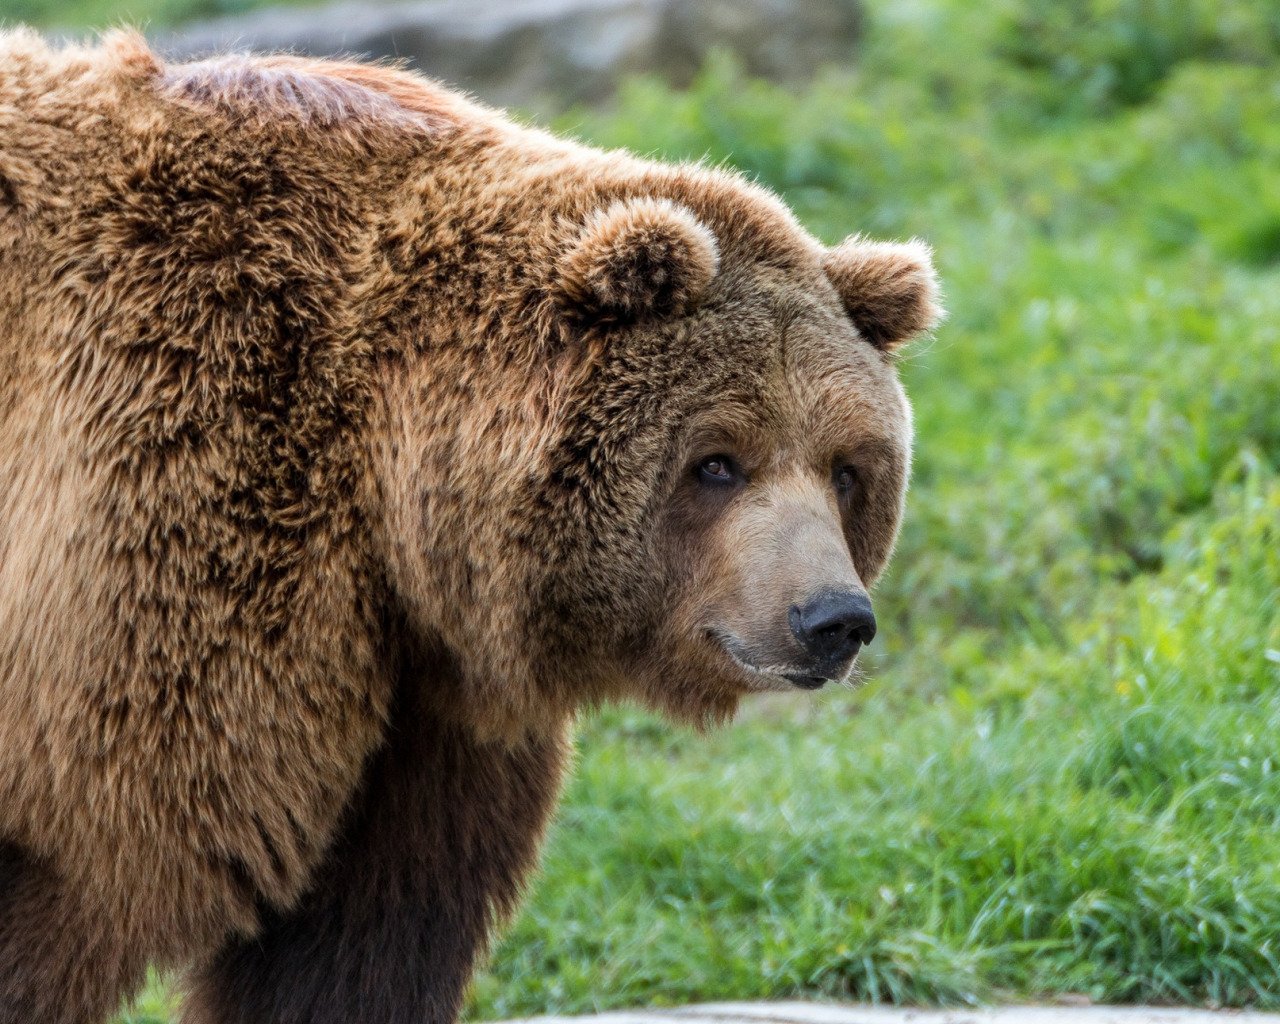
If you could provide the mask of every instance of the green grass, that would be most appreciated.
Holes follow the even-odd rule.
[[[888,668],[863,700],[828,694],[782,722],[759,716],[709,738],[671,732],[638,713],[612,712],[594,722],[534,899],[477,987],[472,1014],[480,1018],[651,1002],[797,995],[918,1002],[966,1002],[1084,992],[1096,999],[1275,1004],[1278,991],[1274,940],[1280,907],[1277,817],[1280,812],[1280,654],[1276,594],[1280,584],[1280,482],[1243,464],[1239,487],[1230,487],[1194,527],[1207,547],[1174,543],[1167,571],[1113,589],[1090,622],[1071,623],[1061,644],[1019,637],[992,658],[952,649],[951,687],[934,697],[909,692],[912,680]],[[939,689],[933,672],[922,666],[924,694]]]
[[[1280,28],[1273,4],[1254,0],[1177,4],[1163,0],[1004,0],[985,6],[951,0],[875,1],[857,74],[826,75],[802,93],[744,80],[721,59],[685,94],[646,79],[628,84],[613,111],[571,113],[559,126],[595,141],[673,157],[704,157],[746,168],[782,193],[828,242],[854,231],[933,242],[953,313],[934,341],[918,345],[902,367],[918,412],[918,465],[900,552],[876,599],[881,626],[868,690],[754,705],[734,727],[700,737],[623,708],[584,723],[579,764],[530,900],[474,987],[472,1019],[697,999],[807,996],[951,1003],[1083,993],[1093,998],[1280,1007],[1280,350]]]

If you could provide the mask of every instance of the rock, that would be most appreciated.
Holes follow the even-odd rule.
[[[1016,1006],[938,1010],[849,1004],[820,1004],[795,1002],[698,1004],[675,1009],[623,1011],[592,1016],[530,1018],[505,1024],[1280,1024],[1280,1015],[1242,1011],[1213,1011],[1197,1009],[1141,1006]]]
[[[715,48],[733,51],[749,73],[783,81],[804,81],[822,64],[850,64],[862,24],[860,0],[421,0],[393,5],[342,0],[317,8],[268,8],[152,34],[152,42],[167,56],[182,58],[229,50],[290,51],[322,56],[345,55],[404,59],[414,67],[498,105],[547,110],[576,102],[597,103],[608,98],[621,75],[655,71],[677,85],[687,84]]]

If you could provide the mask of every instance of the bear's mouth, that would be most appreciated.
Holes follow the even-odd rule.
[[[800,670],[790,665],[758,665],[747,655],[741,642],[737,637],[724,631],[713,628],[706,630],[706,637],[722,650],[738,669],[758,683],[750,689],[788,690],[793,686],[808,690],[817,690],[832,680]]]
[[[790,673],[783,673],[784,677],[800,688],[814,690],[819,689],[831,680],[825,677],[808,675],[788,672]]]

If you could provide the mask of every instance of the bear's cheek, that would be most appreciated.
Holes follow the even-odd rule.
[[[745,666],[793,661],[783,585],[788,574],[780,564],[777,513],[766,503],[748,499],[727,502],[725,506],[677,509],[656,532],[655,562],[664,580],[646,617],[651,625],[647,647],[640,661],[646,664],[657,656],[664,686],[673,689],[701,689],[707,693],[782,688],[781,683]]]

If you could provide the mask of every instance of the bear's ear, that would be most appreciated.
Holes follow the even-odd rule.
[[[634,321],[653,316],[666,316],[686,311],[700,298],[718,270],[719,256],[715,235],[686,208],[664,199],[643,198],[620,201],[590,216],[559,262],[559,284],[564,302],[591,319]]]
[[[863,336],[876,348],[890,352],[920,333],[932,329],[942,317],[937,279],[928,245],[918,239],[903,243],[875,242],[853,235],[825,255],[824,268],[841,299],[847,313]]]

